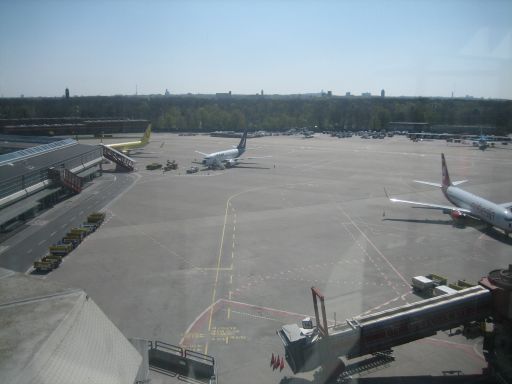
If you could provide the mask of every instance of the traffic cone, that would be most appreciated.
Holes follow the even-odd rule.
[[[278,355],[275,361],[273,366],[273,370],[277,369],[279,365],[280,358],[279,355]]]
[[[275,362],[275,360],[274,353],[272,353],[270,365],[273,366]]]
[[[284,368],[284,359],[285,358],[281,357],[280,367],[280,371],[282,371]]]

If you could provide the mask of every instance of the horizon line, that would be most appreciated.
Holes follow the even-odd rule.
[[[220,92],[214,93],[190,93],[164,94],[159,93],[141,94],[116,94],[104,95],[100,94],[94,95],[72,95],[68,98],[109,97],[132,97],[136,98],[153,97],[160,97],[164,98],[177,97],[211,97],[225,99],[236,97],[257,97],[261,98],[270,97],[299,97],[304,96],[326,98],[353,98],[366,99],[370,98],[375,99],[425,98],[429,99],[446,99],[469,100],[494,100],[511,101],[512,99],[477,96],[468,95],[462,96],[436,96],[404,95],[396,96],[373,94],[369,92],[366,94],[329,94],[326,92],[312,92],[283,94],[277,93],[268,94],[252,93],[248,94],[244,93]],[[55,96],[26,96],[23,93],[19,96],[8,96],[0,95],[0,99],[66,99],[65,95]]]

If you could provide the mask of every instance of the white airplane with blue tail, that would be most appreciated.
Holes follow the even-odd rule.
[[[237,165],[242,161],[248,159],[254,159],[267,158],[271,156],[255,157],[247,157],[243,159],[239,156],[242,156],[246,149],[247,133],[247,129],[243,134],[239,143],[238,146],[234,147],[231,149],[221,151],[208,154],[198,151],[194,151],[204,156],[202,164],[212,169],[221,169],[233,167]]]

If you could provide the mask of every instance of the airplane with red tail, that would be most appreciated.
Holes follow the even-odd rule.
[[[390,197],[386,194],[390,201],[394,202],[411,204],[416,206],[416,208],[434,209],[441,210],[445,213],[450,215],[454,220],[466,217],[474,218],[483,221],[491,226],[496,227],[504,231],[507,236],[512,232],[512,202],[497,204],[459,188],[456,186],[467,181],[466,180],[451,182],[448,171],[444,154],[441,154],[442,164],[442,184],[430,182],[415,180],[415,182],[439,187],[448,201],[455,206],[439,205],[435,204],[402,200]]]

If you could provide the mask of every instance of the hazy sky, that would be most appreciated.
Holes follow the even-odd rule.
[[[114,1],[92,0],[82,1],[0,0],[0,96],[60,96],[68,86],[72,95],[99,95],[134,94],[137,86],[139,94],[163,93],[167,87],[172,94],[231,92],[238,94],[253,94],[259,92],[284,94],[314,92],[331,90],[336,95],[370,93],[378,95],[383,88],[388,96],[448,96],[452,95],[512,99],[512,1],[453,1],[447,0],[409,1],[276,1],[249,0],[213,1]]]

